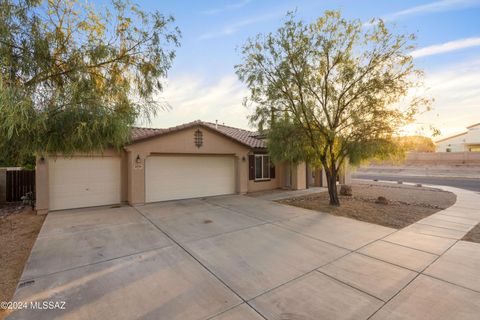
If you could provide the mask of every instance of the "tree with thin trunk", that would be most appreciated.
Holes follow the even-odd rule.
[[[99,152],[108,146],[120,147],[130,138],[132,125],[139,119],[148,119],[166,105],[155,99],[156,94],[162,91],[162,79],[166,77],[175,56],[175,49],[179,44],[180,31],[172,25],[174,18],[155,11],[145,12],[127,0],[116,0],[102,8],[95,8],[87,2],[72,0],[0,0],[0,121],[0,159],[20,162],[34,154],[57,154],[70,155],[76,152],[88,153]]]
[[[237,75],[251,90],[244,103],[255,108],[249,120],[266,134],[269,151],[274,161],[285,161],[296,163],[305,161],[315,167],[321,167],[325,170],[331,205],[340,205],[336,184],[339,173],[347,162],[354,165],[368,158],[383,158],[393,155],[400,155],[402,151],[395,142],[395,137],[401,127],[413,120],[415,115],[424,109],[428,109],[430,100],[412,95],[412,89],[421,86],[421,71],[415,69],[412,57],[408,54],[413,48],[414,35],[395,34],[380,20],[373,19],[368,25],[358,20],[347,20],[337,11],[326,11],[324,15],[312,23],[307,24],[297,19],[293,13],[289,13],[285,22],[276,32],[258,36],[248,40],[242,48],[242,63],[235,66]]]

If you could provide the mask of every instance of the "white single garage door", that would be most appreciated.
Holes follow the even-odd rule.
[[[146,159],[145,171],[146,187],[146,202],[150,202],[210,196],[235,193],[235,168],[233,156],[151,156]]]
[[[55,210],[116,204],[121,202],[121,161],[119,157],[78,157],[69,159],[60,158],[54,159],[49,159],[49,204],[50,210]]]

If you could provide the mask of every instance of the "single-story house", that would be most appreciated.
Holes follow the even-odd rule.
[[[435,143],[437,152],[480,152],[480,123],[477,123],[467,127],[467,131],[462,133],[438,140]]]
[[[36,174],[36,207],[38,213],[46,213],[51,210],[57,210],[127,203],[131,205],[140,205],[153,202],[229,194],[239,194],[279,188],[298,189],[325,185],[325,179],[320,170],[312,170],[304,163],[294,165],[285,163],[273,165],[268,154],[264,139],[255,132],[209,122],[196,121],[165,129],[133,128],[132,141],[119,151],[111,149],[107,150],[101,155],[76,155],[70,158],[58,157],[42,157],[37,159]],[[342,175],[340,183],[347,181],[347,175]]]

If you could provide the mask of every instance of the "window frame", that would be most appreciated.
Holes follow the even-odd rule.
[[[270,155],[266,154],[254,154],[254,168],[255,176],[254,180],[257,181],[267,181],[271,180],[271,176],[270,171],[271,166]],[[257,178],[257,158],[261,158],[260,170],[261,168],[261,178]],[[268,163],[266,175],[264,171],[265,167],[265,163],[264,165],[265,158],[267,159]]]

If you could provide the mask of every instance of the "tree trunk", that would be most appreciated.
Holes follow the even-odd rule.
[[[340,203],[337,190],[337,177],[338,173],[336,169],[337,168],[325,168],[325,171],[327,179],[327,184],[329,195],[330,200],[329,204],[335,206],[340,206]]]

